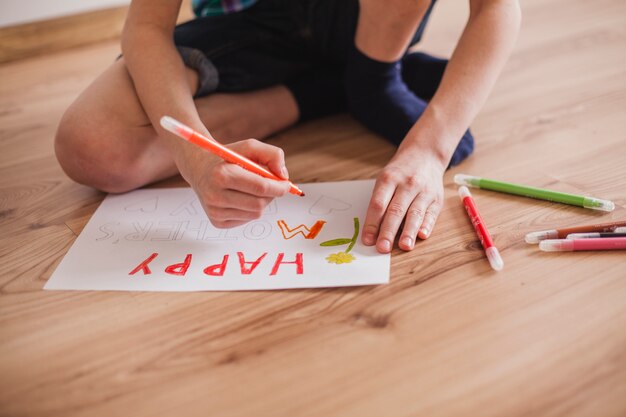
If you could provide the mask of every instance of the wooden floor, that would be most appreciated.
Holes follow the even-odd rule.
[[[626,1],[523,0],[523,29],[516,49],[488,103],[472,126],[479,143],[475,155],[445,175],[446,204],[433,236],[410,253],[393,252],[390,285],[371,287],[235,293],[138,293],[41,291],[44,284],[105,195],[67,180],[55,160],[52,146],[55,129],[64,108],[118,54],[117,44],[107,43],[0,66],[0,416],[622,416],[626,415],[626,256],[624,252],[545,254],[522,241],[526,231],[626,218]],[[394,150],[344,115],[294,128],[271,140],[285,149],[292,178],[300,182],[373,178]],[[593,195],[616,201],[616,211],[608,214],[480,191],[473,193],[507,265],[502,273],[492,273],[458,199],[452,177],[458,171]],[[468,12],[454,0],[441,0],[426,34],[424,50],[449,54]]]

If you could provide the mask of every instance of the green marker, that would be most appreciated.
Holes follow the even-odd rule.
[[[473,176],[462,174],[457,174],[454,178],[454,182],[459,185],[463,185],[500,192],[528,197],[567,204],[596,210],[600,210],[609,212],[614,210],[615,204],[611,201],[578,195],[537,188],[511,183],[504,182]]]

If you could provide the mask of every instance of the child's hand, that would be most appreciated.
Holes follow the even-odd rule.
[[[390,252],[403,220],[404,224],[399,240],[399,247],[404,250],[413,250],[416,238],[426,239],[431,233],[443,204],[443,176],[446,166],[431,151],[419,149],[401,148],[378,176],[364,224],[362,239],[363,243],[369,246],[376,244],[377,250],[382,253]]]
[[[179,167],[185,178],[190,184],[198,196],[209,219],[214,226],[220,228],[230,228],[238,226],[259,218],[265,208],[274,198],[282,196],[289,192],[289,183],[263,178],[236,165],[224,161],[220,158],[206,151],[194,148],[189,150],[192,154],[188,154],[184,163],[186,167]],[[287,179],[288,175],[285,167],[284,156],[282,149],[253,139],[249,139],[233,143],[227,146],[238,153],[266,167],[280,177]]]

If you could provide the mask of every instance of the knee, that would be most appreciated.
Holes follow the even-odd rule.
[[[106,143],[110,135],[102,131],[102,127],[93,122],[92,115],[86,114],[76,105],[72,105],[65,113],[61,120],[57,130],[54,143],[56,157],[63,170],[72,180],[108,193],[115,193],[126,192],[138,186],[132,183],[132,169],[129,161],[125,161],[125,157]],[[125,164],[128,169],[123,169]]]

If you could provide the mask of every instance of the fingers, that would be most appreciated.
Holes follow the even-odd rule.
[[[209,194],[205,200],[204,209],[209,219],[214,226],[219,228],[230,227],[237,225],[243,224],[261,217],[266,207],[273,200],[270,198],[257,198],[237,191],[227,190],[223,190],[219,195],[213,196]]]
[[[255,213],[261,213],[272,200],[272,198],[266,197],[256,197],[239,191],[231,190],[223,190],[217,195],[211,197],[211,206],[218,208],[230,208]]]
[[[259,218],[268,204],[275,198],[285,195],[289,190],[289,181],[279,181],[262,177],[237,165],[221,161],[206,165],[199,164],[199,175],[193,183],[207,215],[212,224],[217,227],[234,227]],[[279,148],[252,139],[234,143],[228,146],[233,150],[262,165],[266,166],[280,177],[287,175],[284,166],[284,152]]]
[[[379,232],[378,238],[376,244],[378,252],[387,253],[391,251],[398,230],[413,199],[413,194],[412,194],[406,190],[398,189],[387,207]]]
[[[224,224],[233,224],[232,220],[241,224],[260,218],[268,204],[273,200],[271,197],[258,197],[238,191],[225,189],[214,189],[208,191],[202,199],[204,203],[204,209],[212,224],[217,227],[228,227]]]
[[[270,198],[281,197],[289,192],[289,185],[287,181],[278,181],[262,177],[254,173],[248,171],[236,165],[224,162],[214,169],[213,176],[213,180],[217,186],[217,189],[225,189],[232,190],[262,198]]]
[[[226,221],[211,220],[211,224],[215,227],[221,229],[227,229],[232,228],[243,225],[249,222],[251,220],[224,220]]]
[[[441,210],[441,202],[443,198],[443,190],[438,186],[439,178],[425,180],[421,178],[408,177],[399,170],[391,169],[382,172],[375,185],[364,223],[362,238],[364,244],[370,246],[375,244],[377,249],[381,253],[388,253],[392,250],[395,239],[399,234],[398,246],[404,250],[412,250],[415,246],[416,238],[425,239],[429,237]]]
[[[234,147],[239,153],[256,162],[267,167],[275,174],[284,179],[288,179],[289,175],[285,163],[283,150],[275,146],[253,139],[248,139],[237,143]]]
[[[437,219],[440,213],[442,208],[441,204],[435,201],[430,206],[427,211],[420,229],[418,236],[422,239],[427,239],[431,234]]]
[[[234,227],[257,219],[261,217],[262,213],[258,213],[234,209],[228,208],[207,207],[205,210],[212,225],[218,228],[225,228]]]
[[[373,192],[368,208],[363,228],[362,237],[363,244],[370,246],[375,244],[378,237],[379,227],[395,191],[395,184],[381,179],[382,180],[377,180]]]
[[[402,234],[399,240],[399,247],[404,250],[411,250],[414,248],[416,237],[418,233],[418,230],[422,224],[425,214],[430,202],[425,196],[419,195],[411,204],[407,212]]]
[[[420,194],[414,201],[409,208],[401,236],[399,240],[399,247],[404,250],[412,250],[415,244],[416,238],[425,239],[429,237],[441,210],[441,205],[436,199],[425,197]]]

